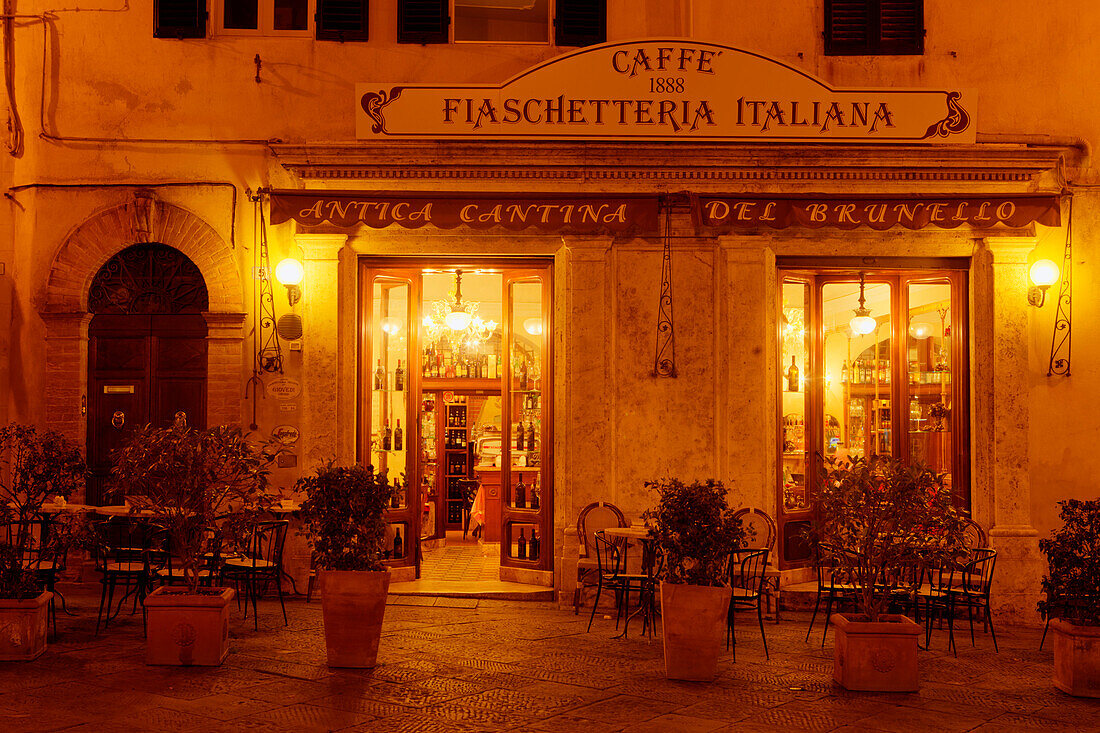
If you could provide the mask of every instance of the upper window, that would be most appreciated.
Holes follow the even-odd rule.
[[[924,37],[923,0],[825,0],[825,54],[831,55],[922,55]]]
[[[597,44],[606,40],[606,0],[399,0],[398,41],[402,43],[530,43],[547,44],[552,41],[558,46],[581,46]]]
[[[314,37],[324,40],[348,41],[368,39],[368,0],[212,0],[211,7],[212,30],[217,34],[234,35]],[[207,15],[205,0],[156,0],[154,16],[155,27],[154,36],[162,38],[205,38]]]

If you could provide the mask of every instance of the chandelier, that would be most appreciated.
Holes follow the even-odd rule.
[[[849,324],[850,329],[854,335],[866,335],[875,331],[878,326],[877,321],[871,315],[871,310],[865,307],[865,286],[864,275],[861,271],[860,276],[859,307],[854,310],[854,315]]]
[[[446,299],[433,302],[430,314],[425,316],[423,322],[426,340],[439,350],[445,340],[461,357],[477,352],[481,342],[489,338],[496,329],[498,324],[491,320],[486,321],[477,315],[479,303],[471,301],[463,301],[461,291],[461,270],[455,270],[455,289]]]

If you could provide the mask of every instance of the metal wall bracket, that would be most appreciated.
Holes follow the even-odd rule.
[[[662,278],[658,309],[657,334],[654,369],[653,373],[655,377],[677,377],[675,359],[675,339],[673,313],[673,297],[671,263],[672,214],[670,202],[665,201],[664,208],[662,239],[663,241]]]
[[[1057,301],[1047,376],[1070,376],[1072,321],[1072,212],[1073,200],[1071,195],[1068,200],[1066,236],[1061,273],[1061,279]]]

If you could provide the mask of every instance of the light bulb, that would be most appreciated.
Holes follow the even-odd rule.
[[[471,315],[465,311],[457,310],[452,310],[445,318],[446,325],[453,331],[463,331],[470,325],[471,319]]]
[[[912,338],[920,340],[927,339],[932,335],[932,327],[926,323],[914,323],[909,328],[909,333]]]
[[[1049,287],[1059,281],[1059,268],[1054,262],[1048,259],[1043,259],[1035,262],[1031,267],[1029,271],[1030,280],[1035,285],[1042,288]]]
[[[381,320],[381,327],[382,331],[390,335],[393,335],[399,332],[401,327],[401,323],[399,319],[395,317],[386,317]]]
[[[304,276],[304,268],[301,262],[293,258],[285,258],[276,265],[275,272],[275,277],[279,283],[285,286],[295,286],[300,284]]]
[[[537,336],[543,334],[543,326],[541,318],[536,317],[527,319],[523,322],[523,328],[528,334]]]

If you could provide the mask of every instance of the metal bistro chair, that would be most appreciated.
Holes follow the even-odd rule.
[[[32,572],[45,590],[53,592],[59,563],[56,554],[49,546],[49,539],[51,527],[51,518],[47,516],[37,516],[23,521],[13,521],[0,525],[0,537],[5,545],[15,548],[21,537],[25,543],[18,560],[23,570]],[[56,609],[53,595],[48,605],[48,614],[56,637]]]
[[[221,552],[221,533],[215,528],[203,528],[199,530],[203,536],[203,552],[199,559],[200,565],[198,570],[199,584],[205,586],[210,586],[215,583],[222,563]],[[173,554],[173,547],[169,541],[166,547],[165,559],[155,570],[155,576],[162,585],[176,585],[186,583],[186,573],[178,557]],[[159,564],[153,563],[154,567]]]
[[[598,570],[594,532],[609,527],[625,527],[630,526],[622,511],[612,504],[600,501],[588,504],[580,512],[577,523],[577,533],[580,541],[577,584],[574,595],[574,613],[578,615],[584,589],[594,580],[597,580]]]
[[[972,559],[962,565],[954,572],[950,586],[947,590],[948,600],[949,644],[957,656],[957,650],[953,636],[953,621],[956,608],[966,608],[972,644],[974,646],[974,611],[982,612],[984,624],[989,629],[996,652],[999,652],[990,609],[990,594],[997,553],[991,549],[975,549],[972,553]]]
[[[236,583],[238,588],[243,584],[246,592],[245,602],[245,614],[247,618],[247,607],[250,599],[253,607],[254,628],[258,630],[257,604],[261,583],[266,588],[271,582],[275,583],[284,619],[284,625],[288,624],[281,582],[283,571],[283,552],[289,520],[258,522],[253,529],[240,556],[226,558],[221,568],[223,577]]]
[[[141,602],[143,610],[143,628],[145,623],[144,598],[150,590],[153,573],[153,556],[166,558],[167,533],[159,525],[128,517],[114,517],[93,524],[95,540],[95,567],[101,574],[101,600],[97,618],[96,635],[102,620],[104,629],[108,627],[112,618],[117,617],[126,598],[134,596],[134,613]],[[125,592],[119,600],[117,608],[112,612],[113,599],[116,589],[120,584]],[[105,607],[107,612],[106,619],[102,619]]]
[[[461,491],[463,540],[465,541],[470,530],[471,512],[474,499],[482,483],[477,479],[463,478],[455,480],[456,487]]]
[[[823,594],[827,602],[826,606],[825,625],[822,638],[822,646],[824,646],[829,626],[832,607],[834,603],[840,604],[854,601],[861,588],[854,578],[850,578],[835,558],[835,554],[851,552],[822,543],[815,548],[815,568],[817,580],[817,592],[814,609],[806,636],[807,642],[814,625]]]
[[[777,537],[777,527],[775,521],[763,510],[752,507],[745,507],[736,511],[734,516],[742,521],[743,525],[752,531],[754,536],[747,546],[751,549],[767,549],[769,560],[775,559],[775,544]],[[774,623],[780,623],[780,574],[776,565],[772,564],[765,567],[764,572],[763,596],[769,608],[774,614]]]
[[[765,574],[769,554],[767,549],[741,549],[732,551],[729,560],[729,575],[732,594],[727,619],[727,649],[732,647],[736,658],[735,616],[737,610],[749,610],[756,608],[766,659],[770,659],[768,652],[763,621],[762,600],[764,594]]]
[[[629,604],[629,593],[634,590],[639,592],[640,603],[645,601],[642,597],[646,590],[645,585],[649,579],[648,574],[630,574],[626,572],[623,549],[625,541],[608,539],[602,529],[594,533],[597,562],[597,591],[586,632],[590,630],[601,594],[605,588],[615,594],[617,630],[620,617],[625,615],[629,617],[628,613],[624,614],[624,600]],[[628,604],[625,611],[629,611]]]

